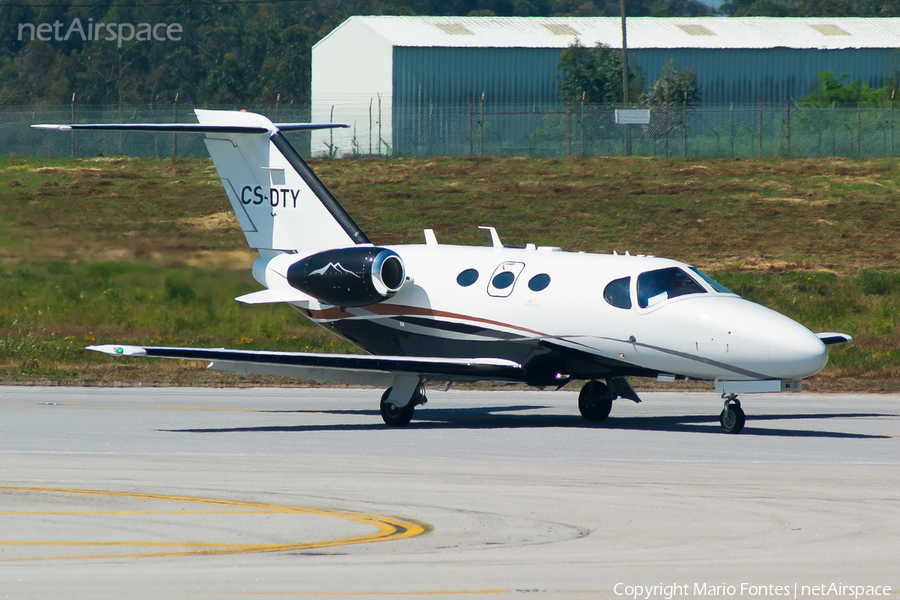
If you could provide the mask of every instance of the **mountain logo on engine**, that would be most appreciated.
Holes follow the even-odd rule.
[[[309,273],[309,276],[321,275],[323,276],[331,274],[348,274],[360,279],[360,276],[352,271],[345,268],[338,262],[338,263],[329,262],[327,265],[319,269],[313,271]]]

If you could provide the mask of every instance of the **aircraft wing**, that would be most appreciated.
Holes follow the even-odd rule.
[[[276,375],[312,379],[320,383],[331,381],[382,386],[391,386],[397,375],[416,375],[421,377],[452,381],[485,380],[519,382],[524,380],[524,368],[519,364],[505,359],[493,358],[453,358],[332,354],[247,350],[215,348],[159,347],[109,344],[90,346],[87,349],[115,356],[137,356],[210,361],[210,369],[236,372],[243,375],[256,374]]]

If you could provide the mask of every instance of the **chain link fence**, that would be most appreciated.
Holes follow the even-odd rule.
[[[454,104],[414,103],[410,106],[395,101],[393,107],[373,114],[370,104],[337,103],[311,110],[309,105],[206,106],[202,108],[257,111],[276,122],[310,122],[312,114],[326,114],[326,119],[350,124],[350,129],[290,133],[291,141],[303,156],[464,156],[475,155],[553,157],[576,156],[643,156],[695,158],[760,157],[892,157],[898,155],[897,110],[893,105],[881,108],[848,107],[804,108],[792,101],[776,105],[697,107],[677,103],[651,107],[645,124],[620,125],[616,121],[616,106],[577,104],[538,105],[534,104],[488,104],[481,98]],[[30,126],[37,123],[82,123],[197,122],[191,107],[82,107],[75,106],[47,107],[0,106],[0,155],[48,157],[138,156],[143,157],[208,156],[201,136],[187,134],[84,131],[62,133],[32,130]]]
[[[897,127],[900,116],[895,107],[877,108],[847,107],[803,108],[793,103],[780,105],[697,107],[681,104],[662,105],[647,109],[648,123],[625,125],[616,123],[616,106],[579,104],[550,106],[511,105],[486,107],[473,103],[468,107],[416,110],[404,118],[394,114],[394,154],[408,156],[465,155],[498,155],[555,157],[572,156],[644,156],[698,158],[755,157],[787,157],[806,158],[832,156],[864,158],[897,156],[900,144]]]

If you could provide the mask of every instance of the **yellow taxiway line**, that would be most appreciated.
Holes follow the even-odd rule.
[[[0,540],[0,547],[134,547],[191,548],[187,550],[173,550],[120,554],[92,554],[88,555],[0,558],[0,562],[105,559],[242,554],[291,551],[390,541],[412,538],[432,531],[433,527],[422,522],[390,516],[359,513],[350,511],[185,496],[78,489],[11,486],[0,486],[0,491],[69,495],[97,496],[198,504],[223,507],[227,510],[193,511],[188,512],[148,510],[120,511],[92,511],[4,512],[0,515],[88,515],[191,514],[301,514],[343,519],[375,527],[376,531],[371,534],[332,540],[283,544],[240,544],[218,543],[132,541],[66,541],[36,540],[30,541]]]

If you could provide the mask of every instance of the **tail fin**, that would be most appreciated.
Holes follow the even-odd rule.
[[[264,251],[298,252],[371,243],[365,235],[283,135],[282,131],[318,129],[343,126],[331,124],[298,124],[276,125],[261,115],[246,112],[195,110],[199,124],[127,124],[51,126],[39,125],[33,127],[45,129],[98,129],[189,132],[207,133],[205,142],[235,214],[250,247]]]

